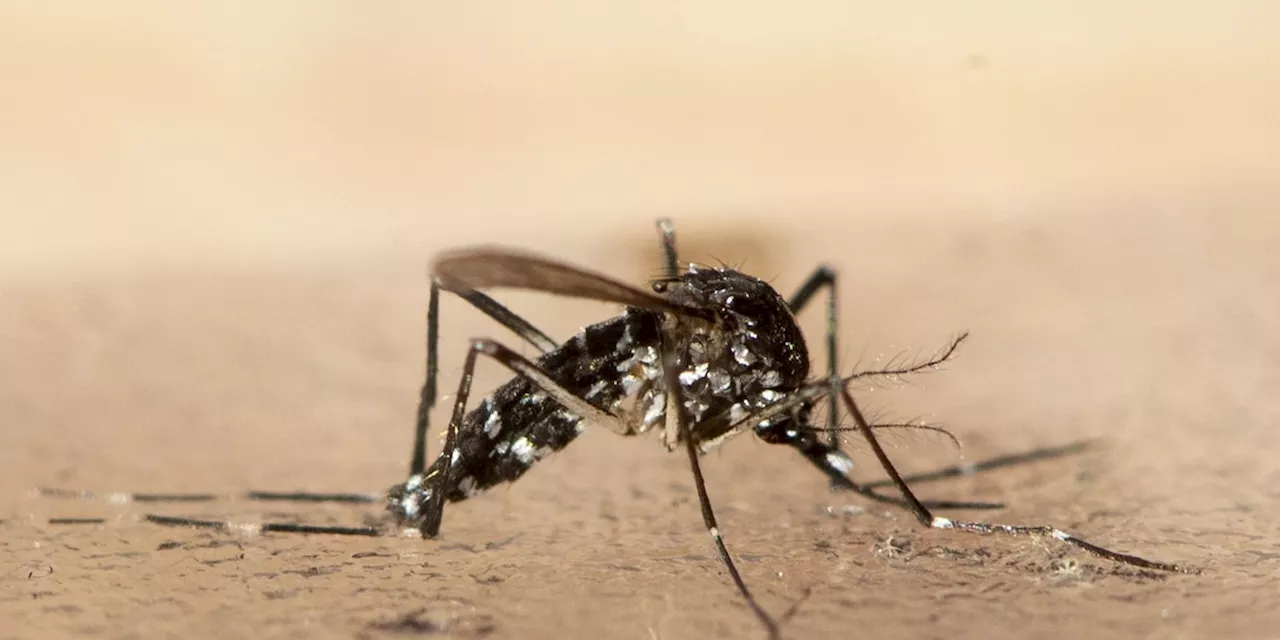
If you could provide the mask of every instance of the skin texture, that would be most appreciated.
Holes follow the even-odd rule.
[[[443,627],[457,637],[552,637],[566,629],[582,635],[689,637],[758,633],[710,552],[682,457],[668,454],[655,437],[625,439],[595,428],[512,485],[451,506],[439,540],[237,535],[155,527],[131,521],[146,510],[185,515],[356,524],[378,507],[279,507],[245,503],[124,507],[26,498],[25,490],[41,485],[140,490],[367,489],[388,485],[404,469],[417,382],[417,313],[424,302],[412,269],[357,273],[184,274],[72,285],[13,286],[5,293],[6,345],[4,406],[21,429],[6,430],[3,614],[18,635],[255,633],[275,638],[312,627],[322,637],[394,635],[394,630]],[[1016,626],[1023,637],[1051,637],[1066,630],[1115,637],[1185,633],[1193,637],[1224,627],[1239,637],[1260,636],[1271,612],[1253,608],[1274,594],[1274,518],[1267,493],[1274,473],[1273,406],[1263,393],[1276,345],[1251,328],[1270,300],[1213,289],[1216,251],[1167,226],[1142,226],[1177,277],[1160,283],[1112,280],[1072,289],[1046,275],[1068,270],[1095,283],[1132,258],[1128,243],[1101,241],[1083,268],[1075,258],[1098,237],[1095,230],[1076,222],[997,233],[985,259],[974,261],[948,249],[993,233],[959,228],[933,239],[949,267],[912,266],[896,284],[883,279],[856,298],[877,301],[856,322],[882,336],[846,348],[869,361],[947,334],[940,317],[965,318],[977,337],[949,368],[904,388],[861,394],[881,415],[936,415],[965,441],[968,460],[1095,436],[1103,441],[1088,454],[917,488],[922,496],[1006,501],[1012,508],[989,516],[1020,523],[1050,522],[1115,549],[1206,568],[1201,576],[1151,576],[1126,571],[1047,542],[920,530],[903,512],[872,505],[865,513],[832,517],[824,506],[866,503],[827,493],[824,479],[793,452],[739,437],[704,460],[709,486],[731,549],[764,605],[779,613],[809,588],[813,590],[787,629],[798,637],[834,637],[850,626],[874,625],[890,638],[937,633],[973,637]],[[917,435],[890,436],[890,455],[916,471],[956,460],[946,442]],[[1039,239],[1053,238],[1055,260],[1030,271],[1006,263]],[[51,527],[38,520],[48,515],[109,517],[110,526]],[[875,477],[866,448],[853,443],[861,479]],[[442,371],[456,371],[463,344],[445,346]],[[1236,270],[1238,293],[1260,285]],[[489,367],[477,385],[498,381]],[[1105,318],[1079,310],[1111,309]],[[644,243],[643,229],[624,241]],[[528,307],[554,316],[553,305]],[[1276,270],[1259,254],[1253,264]],[[979,283],[1001,278],[1000,290]]]
[[[747,11],[740,7],[603,16],[393,12],[168,14],[117,6],[73,18],[39,3],[14,3],[0,21],[7,68],[0,157],[0,569],[0,638],[694,638],[763,636],[713,555],[682,453],[595,427],[511,485],[450,506],[438,540],[261,536],[162,528],[135,521],[141,513],[357,525],[381,506],[222,504],[116,505],[31,498],[38,485],[128,491],[379,490],[405,480],[422,366],[427,261],[442,249],[484,241],[531,248],[640,284],[661,271],[653,218],[674,217],[685,259],[735,265],[788,293],[822,260],[840,271],[841,371],[930,353],[962,329],[973,332],[956,360],[939,373],[854,390],[867,413],[884,422],[922,418],[952,429],[968,461],[1093,438],[1098,445],[1079,455],[915,488],[922,498],[1005,501],[1006,511],[940,514],[1024,524],[1049,523],[1116,550],[1205,568],[1200,576],[1151,576],[1120,569],[1050,541],[923,530],[904,512],[829,492],[826,479],[795,452],[739,436],[702,459],[721,529],[753,593],[776,616],[809,592],[783,630],[786,638],[1270,638],[1280,626],[1280,473],[1279,194],[1274,185],[1275,17],[1187,4],[1177,25],[1139,7],[1085,6],[1066,17],[938,7],[937,30],[921,36],[919,6],[877,15]],[[519,342],[455,300],[442,302],[440,431],[470,336]],[[502,292],[495,295],[559,340],[618,312],[618,306]],[[957,462],[944,437],[899,432],[884,442],[905,473]],[[880,478],[866,447],[850,439],[858,480]],[[799,319],[815,351],[823,329],[821,302]],[[47,526],[49,516],[105,516],[107,526]],[[504,380],[497,366],[480,363],[476,394]]]

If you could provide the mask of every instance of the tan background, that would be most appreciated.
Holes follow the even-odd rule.
[[[729,541],[764,604],[778,613],[809,588],[788,637],[985,638],[1273,638],[1279,636],[1280,369],[1277,151],[1280,147],[1280,4],[1129,2],[812,3],[784,8],[733,2],[486,6],[481,3],[113,3],[9,2],[0,7],[0,519],[0,637],[291,637],[698,638],[760,635],[708,548],[683,462],[654,443],[594,431],[516,485],[449,508],[441,541],[206,534],[137,524],[140,508],[32,499],[37,485],[126,490],[379,490],[401,479],[420,374],[426,261],[437,249],[485,240],[532,247],[641,282],[656,267],[652,218],[675,216],[687,258],[735,263],[789,291],[821,259],[842,270],[844,368],[931,349],[966,327],[975,337],[946,372],[860,394],[884,418],[923,417],[954,428],[969,460],[1099,436],[1105,445],[1084,455],[921,488],[927,496],[1009,501],[1001,520],[1056,523],[1104,545],[1206,568],[1205,575],[1150,579],[1047,543],[922,531],[896,510],[830,517],[825,506],[850,504],[794,455],[742,437],[706,459],[709,482]],[[205,508],[166,506],[164,513],[354,523],[377,509],[287,509],[227,502]],[[501,295],[558,337],[615,311],[606,306]],[[501,333],[457,303],[445,303],[445,389],[453,388],[466,336]],[[936,437],[896,436],[890,453],[914,470],[956,460]],[[48,515],[109,516],[108,527],[48,527]],[[864,449],[860,478],[876,477]]]

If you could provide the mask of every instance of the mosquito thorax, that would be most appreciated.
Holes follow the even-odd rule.
[[[779,401],[805,383],[809,372],[808,354],[803,335],[785,300],[767,283],[732,269],[690,264],[678,279],[661,281],[654,291],[674,302],[714,311],[714,321],[682,316],[670,316],[667,331],[675,340],[679,381],[684,391],[686,408],[695,422],[728,410],[732,420]],[[723,434],[708,433],[698,436],[704,443]]]

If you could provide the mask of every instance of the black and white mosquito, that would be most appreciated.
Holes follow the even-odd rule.
[[[720,533],[700,467],[699,456],[733,436],[749,431],[767,443],[789,446],[825,474],[835,487],[905,507],[923,526],[982,534],[1045,535],[1112,561],[1150,570],[1188,572],[1186,568],[1107,550],[1048,525],[1022,526],[954,520],[932,514],[931,508],[996,508],[991,503],[921,502],[895,468],[877,439],[876,430],[893,426],[869,424],[847,387],[856,379],[874,376],[898,376],[934,368],[951,357],[966,335],[960,335],[934,358],[905,367],[840,376],[837,366],[836,273],[820,266],[790,298],[784,298],[765,282],[730,268],[679,263],[674,228],[668,219],[659,222],[664,274],[646,291],[583,268],[517,250],[484,246],[445,252],[433,262],[427,318],[426,380],[421,390],[408,478],[383,494],[251,493],[250,499],[361,502],[384,500],[391,524],[387,528],[314,526],[292,523],[267,523],[261,531],[370,535],[414,529],[425,539],[439,534],[445,503],[462,501],[498,484],[516,481],[538,461],[569,445],[590,424],[604,426],[625,437],[655,431],[668,450],[683,449],[688,459],[703,519],[718,556],[742,597],[773,639],[779,636],[779,623],[758,604],[736,567]],[[470,344],[441,453],[427,466],[428,419],[437,399],[439,300],[442,290],[457,295],[542,352],[532,360],[494,339],[476,338]],[[488,288],[518,288],[626,305],[623,314],[588,327],[565,343],[557,342],[479,290]],[[902,498],[885,496],[849,477],[854,461],[839,448],[841,430],[855,431],[865,440]],[[827,296],[825,346],[828,366],[824,376],[811,378],[808,349],[795,317],[825,289]],[[472,381],[479,356],[489,357],[516,375],[467,411]],[[112,494],[115,500],[213,500],[209,495]],[[224,522],[147,515],[149,521],[171,525],[225,528]],[[1066,453],[1065,449],[999,459],[967,467],[968,473],[1047,455]],[[92,498],[86,491],[44,490],[47,495]],[[815,425],[811,415],[826,400],[826,426]],[[841,428],[841,405],[854,422],[850,429]],[[960,475],[958,470],[926,475]]]

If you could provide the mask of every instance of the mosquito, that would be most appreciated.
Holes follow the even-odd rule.
[[[828,477],[834,487],[904,507],[925,527],[974,533],[1048,536],[1114,562],[1150,570],[1191,573],[1189,568],[1112,551],[1048,525],[1021,526],[956,520],[934,515],[931,509],[1000,507],[992,503],[920,501],[887,456],[875,433],[882,428],[916,426],[870,424],[849,391],[850,382],[874,376],[896,377],[936,368],[952,356],[968,334],[959,335],[934,357],[907,366],[840,376],[836,360],[838,325],[835,269],[819,266],[788,299],[765,282],[731,268],[679,262],[673,222],[662,218],[658,223],[664,270],[647,291],[593,271],[525,251],[490,246],[477,246],[444,252],[432,264],[427,319],[426,380],[420,392],[408,478],[382,494],[250,493],[250,499],[341,502],[384,502],[394,530],[416,530],[424,539],[438,536],[446,502],[460,502],[494,486],[520,479],[535,463],[566,447],[592,423],[626,437],[654,432],[669,451],[685,451],[704,523],[717,554],[737,591],[773,640],[780,637],[779,621],[760,605],[739,572],[721,534],[700,466],[700,456],[736,435],[749,431],[765,442],[792,448]],[[532,360],[493,338],[475,338],[470,342],[441,453],[427,466],[430,414],[437,401],[439,300],[443,291],[461,298],[541,352]],[[623,314],[587,327],[566,342],[558,342],[480,290],[511,287],[624,305]],[[811,378],[808,348],[795,316],[826,290],[826,375]],[[840,447],[842,431],[854,431],[864,439],[890,479],[885,483],[861,485],[849,477],[855,463]],[[506,367],[514,376],[467,411],[474,374],[480,356]],[[294,523],[265,523],[260,531],[383,536],[387,528],[318,526]],[[916,476],[925,480],[987,469],[1073,450],[1069,447]],[[112,501],[211,500],[214,495],[109,494]],[[147,514],[146,520],[165,525],[226,528],[227,523]],[[88,492],[45,489],[47,495],[93,499]],[[812,415],[821,401],[827,403],[826,426],[816,426]],[[897,488],[901,499],[874,491],[886,483]],[[840,405],[849,413],[854,427],[841,427]],[[61,523],[89,522],[93,519],[62,519]]]

